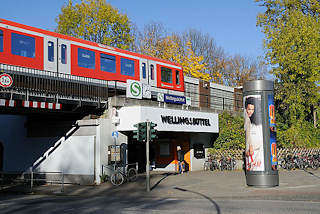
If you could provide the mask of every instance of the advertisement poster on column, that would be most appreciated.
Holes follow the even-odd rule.
[[[244,98],[244,107],[245,105],[244,114],[244,120],[245,118],[244,126],[246,138],[246,148],[245,152],[246,160],[246,171],[264,171],[264,158],[263,137],[262,118],[261,99],[261,95],[250,95],[245,97]]]
[[[275,113],[274,98],[273,94],[269,95],[268,96],[268,106],[269,120],[270,138],[270,142],[271,160],[271,164],[272,170],[277,170],[277,155],[276,136],[276,132],[275,128],[276,124],[275,119]]]

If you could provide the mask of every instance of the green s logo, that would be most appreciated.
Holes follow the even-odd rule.
[[[133,96],[138,97],[141,93],[142,89],[141,91],[141,87],[139,83],[135,82],[133,82],[130,86],[130,91]]]

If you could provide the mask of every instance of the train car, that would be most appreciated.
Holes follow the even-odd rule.
[[[2,19],[0,19],[0,63],[5,64],[30,68],[51,72],[55,72],[96,79],[125,82],[129,79],[141,81],[143,83],[159,89],[167,89],[178,92],[184,92],[184,79],[182,67],[175,63],[152,57],[88,41],[25,25]]]

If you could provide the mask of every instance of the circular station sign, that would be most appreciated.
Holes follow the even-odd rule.
[[[11,76],[9,74],[3,73],[5,74],[1,74],[0,77],[0,86],[7,88],[11,86],[13,84],[13,80]]]

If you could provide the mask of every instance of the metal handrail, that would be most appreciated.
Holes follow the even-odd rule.
[[[5,179],[4,178],[5,175],[15,175],[19,176],[11,180],[14,181],[24,181],[26,182],[30,181],[30,192],[34,191],[33,190],[35,180],[36,181],[44,181],[47,183],[61,183],[61,192],[64,192],[64,173],[62,172],[56,171],[58,172],[54,172],[42,171],[44,172],[37,171],[33,171],[31,166],[28,171],[23,172],[19,171],[0,171],[1,177],[1,186],[2,186]],[[34,175],[36,174],[40,175],[42,174],[46,175],[47,174],[61,174],[61,175],[60,179],[56,180],[49,180],[46,178],[36,178]],[[26,177],[25,175],[30,175]]]
[[[36,171],[35,173],[32,169],[32,167],[30,167],[30,192],[32,192],[33,191],[34,181],[45,181],[47,183],[61,183],[61,192],[64,192],[64,173],[62,172],[45,172],[47,171],[42,172]],[[61,174],[61,179],[59,180],[49,180],[49,181],[45,178],[36,178],[35,179],[34,174],[52,174]],[[29,179],[24,179],[27,180]]]

